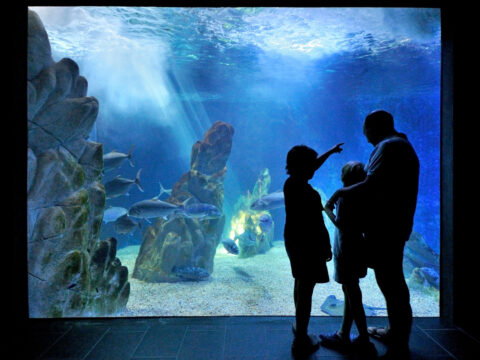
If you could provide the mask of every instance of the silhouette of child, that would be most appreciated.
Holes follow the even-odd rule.
[[[365,314],[362,302],[362,295],[358,279],[365,277],[367,272],[365,245],[362,230],[361,207],[364,202],[357,196],[339,198],[336,203],[336,217],[327,205],[325,209],[326,214],[336,226],[334,241],[334,280],[341,284],[345,299],[344,306],[344,314],[341,329],[332,335],[320,335],[322,346],[342,350],[353,348],[362,354],[376,356],[375,346],[369,340]],[[363,163],[351,160],[342,167],[341,179],[344,187],[350,186],[365,180],[366,174]],[[360,335],[351,342],[350,337],[350,332],[354,320]]]
[[[307,354],[315,351],[319,346],[319,338],[307,332],[310,315],[313,290],[316,283],[324,283],[329,281],[326,262],[331,260],[332,255],[329,235],[325,226],[322,214],[323,207],[319,193],[313,189],[308,182],[313,176],[315,172],[331,154],[341,152],[342,143],[335,146],[319,157],[316,151],[304,145],[295,146],[287,153],[286,168],[288,176],[283,189],[285,200],[286,221],[284,231],[285,246],[290,261],[292,274],[295,279],[294,290],[294,300],[296,311],[296,321],[292,328],[295,336],[292,346],[293,355]]]

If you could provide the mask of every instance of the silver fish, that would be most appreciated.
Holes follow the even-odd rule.
[[[140,183],[140,175],[142,168],[137,173],[135,179],[129,179],[123,178],[119,176],[116,177],[112,180],[104,184],[107,199],[117,197],[125,194],[133,184],[136,184],[140,191],[144,192],[144,191]]]
[[[265,195],[253,202],[249,207],[253,210],[261,211],[266,210],[270,210],[281,207],[285,206],[284,195],[283,191],[280,190],[275,192]]]
[[[109,207],[108,209],[104,210],[103,222],[107,223],[115,221],[120,217],[125,214],[126,214],[128,210],[122,207]]]
[[[135,167],[132,161],[132,151],[134,146],[133,144],[128,153],[128,154],[121,153],[114,150],[104,155],[103,158],[104,172],[119,168],[127,158],[129,162],[131,167]]]
[[[129,234],[133,232],[137,227],[141,229],[141,223],[134,220],[126,214],[123,214],[125,215],[119,217],[114,223],[114,230],[119,234]]]
[[[181,207],[177,205],[156,199],[146,199],[148,200],[143,200],[136,203],[131,206],[128,212],[128,215],[133,217],[140,218],[159,218],[157,217],[167,218],[169,215],[174,214],[180,211]]]
[[[268,214],[264,214],[260,216],[258,224],[263,233],[267,233],[272,229],[273,225],[273,221],[272,217]]]
[[[228,238],[225,239],[221,241],[224,247],[228,252],[232,254],[237,255],[239,254],[239,249],[237,245],[232,239]]]
[[[222,212],[214,205],[206,203],[197,202],[193,197],[188,199],[184,202],[182,206],[181,213],[185,215],[186,217],[204,220],[205,219],[216,219],[222,216]]]

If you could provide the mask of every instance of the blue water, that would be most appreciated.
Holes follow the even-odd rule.
[[[268,167],[272,178],[270,191],[281,189],[286,178],[284,169],[286,153],[293,145],[306,144],[321,153],[337,143],[345,141],[344,152],[331,157],[310,182],[329,196],[340,186],[340,169],[349,160],[367,161],[372,148],[361,133],[364,117],[372,110],[382,108],[393,113],[397,130],[406,133],[417,151],[421,164],[419,196],[414,228],[438,254],[439,250],[440,207],[440,13],[439,9],[323,8],[196,8],[32,7],[42,19],[50,39],[54,61],[68,56],[78,63],[81,73],[89,82],[88,94],[99,99],[100,110],[91,139],[103,143],[105,153],[115,150],[126,153],[133,144],[133,169],[126,161],[119,170],[106,173],[104,183],[119,174],[132,180],[140,167],[143,193],[133,186],[128,195],[108,200],[107,205],[128,207],[135,202],[158,195],[160,181],[168,189],[189,169],[191,147],[215,121],[221,120],[233,125],[235,132],[225,183],[224,213],[227,217],[225,233],[229,232],[229,220],[238,198],[252,188],[260,172]],[[141,243],[141,232],[137,230],[131,235],[116,235],[120,247]],[[272,210],[275,223],[275,239],[282,240],[284,209]],[[102,236],[114,236],[108,223],[102,230]]]

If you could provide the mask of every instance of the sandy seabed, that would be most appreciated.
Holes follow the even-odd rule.
[[[249,258],[239,258],[219,248],[215,257],[214,271],[206,282],[148,283],[131,277],[140,246],[130,246],[119,250],[116,255],[128,269],[131,291],[126,310],[115,315],[123,317],[160,316],[290,316],[294,316],[293,293],[293,280],[283,241],[275,241],[273,248],[266,253]],[[333,280],[333,260],[327,264],[330,276],[330,282],[316,285],[313,296],[312,309],[312,316],[329,316],[320,309],[327,296],[334,295],[338,300],[343,300],[343,293],[340,285]],[[416,289],[410,289],[411,303],[414,317],[432,317],[439,316],[439,302],[437,297]],[[367,276],[360,281],[364,304],[385,309],[385,301],[376,283],[373,271],[369,268]],[[377,316],[387,316],[386,310],[377,310]]]

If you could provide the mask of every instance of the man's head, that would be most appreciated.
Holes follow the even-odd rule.
[[[388,136],[396,134],[396,130],[394,128],[394,123],[393,116],[389,113],[383,110],[376,110],[367,115],[365,119],[363,127],[363,132],[367,139],[369,143],[375,146],[377,144]]]

